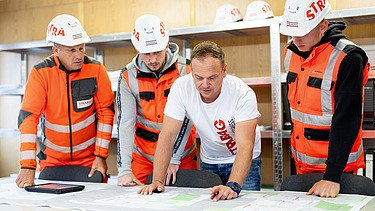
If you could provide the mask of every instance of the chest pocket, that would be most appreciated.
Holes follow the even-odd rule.
[[[88,79],[83,79],[74,81],[73,80],[71,85],[72,87],[72,97],[73,101],[74,109],[75,112],[79,112],[87,110],[94,104],[94,99],[93,95],[97,92],[97,85],[96,78],[86,78]]]
[[[320,89],[328,91],[332,90],[332,89],[334,85],[334,81],[331,81],[330,83],[330,87],[322,87],[322,85],[323,79],[310,76],[309,75],[308,83],[307,81],[307,86]]]
[[[153,92],[139,92],[139,95],[140,99],[146,100],[147,101],[154,100],[155,98],[155,93]]]

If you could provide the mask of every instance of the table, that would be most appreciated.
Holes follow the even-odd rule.
[[[292,210],[330,210],[334,209],[347,210],[375,210],[375,197],[356,195],[341,194],[336,198],[322,198],[314,196],[308,196],[304,193],[300,192],[256,191],[242,191],[238,199],[213,202],[209,197],[209,189],[197,188],[193,188],[167,187],[165,192],[160,194],[146,195],[141,195],[136,193],[141,187],[120,187],[113,184],[81,183],[67,182],[74,184],[85,184],[85,190],[78,192],[58,195],[41,193],[33,193],[27,192],[23,189],[17,188],[14,182],[15,178],[2,178],[0,181],[0,210],[12,210],[16,211],[25,210],[31,210],[42,211],[68,209],[93,210],[143,210],[219,210]],[[39,184],[48,181],[37,180],[36,183]]]

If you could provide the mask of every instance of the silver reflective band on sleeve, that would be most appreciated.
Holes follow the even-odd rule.
[[[21,143],[36,143],[36,138],[37,140],[36,134],[22,134],[21,133],[20,138]]]
[[[292,51],[288,49],[285,56],[284,63],[284,67],[286,72],[288,72],[290,67],[290,63],[292,54]]]
[[[97,124],[97,129],[100,131],[108,133],[111,133],[112,131],[112,125],[100,123]]]
[[[60,146],[53,143],[50,140],[46,139],[45,144],[47,147],[59,152],[66,153],[70,153],[70,147]],[[90,139],[89,140],[82,143],[73,147],[73,152],[77,152],[78,151],[83,150],[94,144],[95,144],[95,137]]]
[[[139,154],[144,157],[151,162],[154,162],[154,156],[144,153],[142,150],[135,145],[134,146],[133,151],[138,154]],[[193,143],[195,144],[193,144],[187,149],[183,152],[181,159],[182,159],[188,155],[193,152],[196,146],[196,142]]]
[[[78,123],[72,125],[72,132],[75,132],[87,127],[95,121],[95,117],[96,113],[93,114],[84,120]],[[69,126],[67,125],[60,125],[51,123],[46,120],[45,123],[46,128],[47,128],[54,131],[62,133],[69,133]]]
[[[332,115],[322,116],[315,115],[309,114],[305,114],[292,108],[291,109],[291,118],[295,120],[303,123],[308,124],[319,126],[330,126],[332,121]]]
[[[321,166],[325,165],[325,163],[327,159],[325,158],[318,158],[306,155],[307,154],[300,153],[295,150],[293,146],[291,146],[291,150],[297,159],[298,160],[309,165],[321,165]],[[351,152],[349,155],[347,163],[348,164],[356,162],[361,155],[363,150],[363,145],[361,144],[357,152]]]
[[[29,150],[27,151],[21,151],[20,154],[20,160],[36,159],[36,152],[33,150]]]
[[[101,147],[104,148],[108,149],[110,144],[110,141],[105,139],[97,138],[96,139],[96,145]]]

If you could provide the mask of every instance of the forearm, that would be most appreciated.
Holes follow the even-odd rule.
[[[236,123],[235,132],[235,136],[237,148],[237,152],[230,176],[228,181],[234,181],[238,183],[242,186],[249,172],[252,160],[253,149],[254,147],[256,127],[258,119],[252,119],[241,122]]]
[[[234,181],[238,183],[242,186],[249,172],[252,160],[252,147],[250,150],[250,147],[247,147],[247,148],[240,150],[239,149],[234,162],[230,176],[228,180],[229,181]]]
[[[154,158],[153,177],[153,182],[156,181],[160,181],[163,185],[164,183],[165,177],[167,170],[169,164],[171,159],[172,149],[174,139],[167,135],[162,131],[159,136],[158,144],[157,145]]]

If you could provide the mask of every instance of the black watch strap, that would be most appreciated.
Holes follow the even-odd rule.
[[[239,195],[241,191],[242,190],[241,185],[240,186],[237,182],[229,181],[231,182],[227,182],[226,186],[230,187],[233,191],[237,193],[237,195]]]

